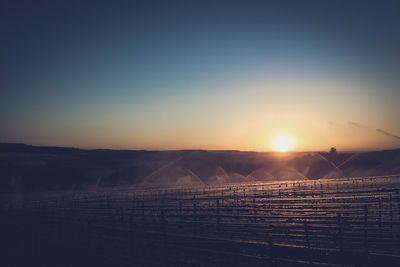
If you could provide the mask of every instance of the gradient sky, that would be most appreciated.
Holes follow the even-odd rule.
[[[0,1],[0,73],[0,142],[19,142],[37,145],[70,146],[88,148],[170,149],[232,149],[266,151],[270,150],[269,141],[275,134],[288,133],[294,137],[297,151],[327,150],[333,145],[339,150],[362,150],[395,148],[400,147],[400,7],[397,1],[319,1],[67,1]]]

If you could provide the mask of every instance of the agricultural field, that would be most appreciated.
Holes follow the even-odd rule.
[[[89,266],[302,266],[306,265],[325,266],[374,266],[385,263],[381,266],[400,266],[400,176],[390,176],[290,181],[214,186],[153,188],[149,187],[125,187],[77,193],[25,195],[24,199],[3,199],[1,214],[1,250],[5,252],[1,260],[8,264],[2,266]]]

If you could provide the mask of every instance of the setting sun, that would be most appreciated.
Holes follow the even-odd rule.
[[[271,146],[273,150],[280,152],[286,152],[292,150],[294,146],[294,140],[292,136],[288,134],[278,134],[272,138],[271,142]]]

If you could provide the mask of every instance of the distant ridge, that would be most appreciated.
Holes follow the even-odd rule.
[[[74,147],[52,146],[47,146],[33,145],[22,143],[18,143],[0,142],[0,152],[22,152],[45,151],[95,151],[99,151],[130,152],[206,152],[229,153],[248,153],[252,154],[263,153],[271,153],[275,154],[280,152],[270,151],[263,151],[229,150],[216,150],[194,149],[183,149],[161,150],[137,149],[123,149],[101,148],[80,148]],[[372,153],[381,152],[396,151],[400,151],[400,146],[399,148],[378,150],[354,151],[346,151],[342,153],[356,154],[357,153]],[[287,152],[291,154],[302,153],[317,153],[322,151],[296,151],[292,152]]]
[[[58,152],[71,153],[76,153],[80,151],[82,150],[80,149],[71,147],[67,147],[45,146],[34,146],[21,143],[0,143],[0,152],[19,152],[46,153],[54,153]]]

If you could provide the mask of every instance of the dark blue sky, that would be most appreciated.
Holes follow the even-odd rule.
[[[164,149],[177,148],[204,148],[269,149],[262,143],[278,132],[291,132],[298,140],[298,149],[317,149],[334,144],[345,149],[362,149],[394,147],[397,141],[378,134],[372,130],[368,133],[355,133],[348,125],[349,121],[366,125],[369,129],[382,128],[394,134],[400,134],[399,81],[400,73],[400,8],[396,1],[2,1],[0,19],[1,42],[0,46],[1,126],[0,141],[87,147],[118,147]],[[314,127],[316,131],[305,130]]]

